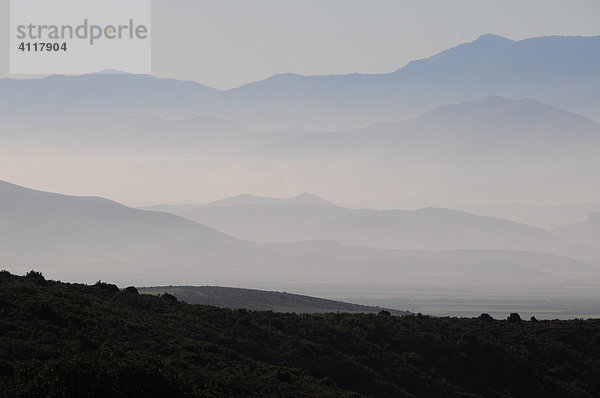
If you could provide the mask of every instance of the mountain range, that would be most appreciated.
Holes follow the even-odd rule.
[[[3,179],[38,183],[42,180],[62,183],[45,185],[48,189],[71,187],[92,194],[100,193],[129,202],[203,201],[248,192],[284,197],[293,192],[316,192],[339,203],[370,203],[379,208],[468,207],[502,205],[517,202],[537,206],[563,206],[600,201],[597,154],[600,150],[599,97],[600,37],[542,37],[516,41],[488,34],[476,40],[411,63],[391,73],[375,75],[307,76],[284,74],[223,92],[197,83],[139,75],[109,73],[78,76],[52,76],[40,79],[0,79],[0,167],[5,171]],[[54,165],[54,174],[44,167],[33,172],[35,162]],[[88,181],[96,181],[92,190]]]
[[[134,285],[224,285],[279,289],[306,284],[364,286],[509,283],[551,286],[561,283],[593,283],[600,260],[597,225],[594,204],[600,202],[600,113],[600,37],[544,37],[515,41],[488,34],[476,40],[411,63],[391,73],[375,75],[307,76],[284,74],[223,92],[194,82],[116,73],[24,79],[0,79],[0,167],[6,180],[21,181],[59,191],[98,193],[124,201],[211,203],[134,209],[104,198],[58,195],[0,182],[0,264],[21,273],[35,267],[57,278],[90,282],[102,270],[105,278]],[[383,202],[382,210],[352,208],[348,202]],[[520,202],[526,208],[497,213],[497,206]],[[295,192],[315,192],[329,200],[310,194],[289,197]],[[535,217],[527,213],[531,207],[542,208]],[[556,214],[575,205],[572,215]]]
[[[553,36],[514,41],[496,35],[485,34],[473,42],[460,45],[425,59],[414,61],[392,73],[379,75],[305,76],[288,74],[278,75],[263,81],[246,85],[230,91],[230,99],[252,99],[253,106],[279,110],[300,109],[309,114],[325,115],[332,114],[359,120],[370,119],[374,114],[379,119],[418,114],[426,110],[449,103],[466,101],[491,95],[505,96],[511,98],[529,97],[577,112],[597,116],[598,102],[598,81],[600,61],[600,36],[590,37],[569,37]]]
[[[275,219],[297,211],[296,220],[306,218],[305,224],[289,223],[288,228],[306,232],[317,211],[321,213],[323,233],[340,231],[337,226],[350,225],[348,236],[369,236],[379,224],[390,234],[399,233],[410,239],[410,232],[451,240],[446,246],[433,242],[427,250],[396,250],[344,245],[330,239],[283,243],[258,243],[237,239],[193,221],[166,213],[133,209],[102,198],[78,197],[41,192],[2,182],[0,186],[0,265],[13,272],[24,272],[34,267],[53,277],[65,277],[75,281],[85,281],[100,275],[126,285],[158,285],[167,283],[175,285],[221,285],[284,289],[305,284],[318,285],[367,286],[457,282],[464,283],[550,283],[594,278],[596,267],[561,255],[563,250],[579,249],[575,254],[587,253],[583,246],[568,245],[544,231],[524,225],[442,209],[391,212],[355,211],[329,205],[290,204],[286,205],[241,205],[206,207],[211,211],[218,209],[237,215],[249,206],[270,206]],[[261,218],[262,212],[256,210],[256,220],[263,223],[266,232],[278,224]],[[396,243],[406,248],[416,242],[399,239]],[[460,251],[431,251],[444,248],[461,247]],[[481,229],[481,239],[476,240],[474,229]],[[550,254],[532,253],[544,249]],[[505,245],[500,248],[491,238]]]
[[[600,37],[571,37],[553,36],[514,41],[487,33],[471,43],[466,43],[421,60],[414,61],[392,73],[376,75],[353,74],[349,75],[309,76],[283,74],[226,91],[220,91],[197,83],[154,78],[149,76],[121,74],[96,74],[73,77],[58,76],[29,80],[0,79],[0,92],[5,93],[0,100],[0,118],[29,123],[46,123],[50,121],[106,120],[125,115],[156,116],[167,119],[178,119],[209,115],[229,118],[260,114],[308,115],[323,121],[321,127],[337,123],[367,124],[383,120],[397,121],[449,103],[463,102],[493,95],[511,98],[531,98],[594,118],[600,117]]]
[[[288,190],[318,192],[336,201],[395,200],[391,207],[456,207],[490,205],[517,202],[548,206],[600,201],[597,155],[600,151],[600,124],[589,119],[530,99],[514,100],[498,97],[488,98],[437,108],[417,118],[393,123],[378,123],[360,128],[341,131],[308,131],[300,129],[267,132],[250,130],[238,123],[212,117],[200,117],[178,121],[168,121],[156,117],[132,116],[99,123],[52,125],[3,131],[0,136],[3,146],[0,150],[6,170],[14,169],[14,176],[21,178],[32,162],[14,154],[25,149],[58,166],[66,162],[64,173],[72,174],[69,169],[83,170],[105,185],[100,191],[121,193],[130,189],[130,183],[123,182],[118,189],[110,186],[125,178],[161,182],[146,187],[168,186],[172,181],[198,196],[209,191],[215,196],[226,197],[230,192],[259,191],[265,186],[285,186]],[[202,181],[202,189],[189,181]],[[135,175],[128,176],[128,170],[136,170]],[[100,169],[88,169],[95,163]],[[148,200],[146,195],[137,200]]]

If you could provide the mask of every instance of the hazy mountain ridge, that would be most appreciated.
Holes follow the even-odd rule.
[[[118,116],[140,115],[170,118],[192,117],[197,116],[198,105],[214,97],[219,91],[195,82],[186,82],[173,79],[161,79],[145,75],[118,74],[114,75],[99,74],[93,75],[71,76],[53,75],[46,78],[19,80],[5,78],[0,80],[0,91],[5,93],[0,101],[0,117],[5,120],[20,119],[28,124],[45,123],[55,121],[84,121],[89,122],[110,120]]]
[[[405,249],[438,250],[459,249],[488,250],[493,249],[534,251],[573,256],[577,254],[578,248],[571,247],[558,240],[547,231],[526,225],[488,217],[474,215],[449,209],[429,208],[411,211],[401,210],[383,211],[301,204],[243,204],[224,207],[207,205],[194,208],[174,208],[162,207],[162,209],[211,227],[242,239],[260,242],[289,242],[319,239],[337,241],[347,245],[357,245],[385,249]]]
[[[227,253],[234,252],[241,256],[251,253],[256,250],[253,244],[241,241],[189,220],[168,213],[144,211],[130,208],[105,199],[68,196],[27,189],[2,182],[0,193],[0,237],[0,262],[20,269],[36,263],[45,270],[49,267],[61,275],[70,273],[79,277],[101,269],[109,275],[120,275],[121,279],[134,278],[152,278],[159,274],[164,275],[169,266],[179,262],[189,265],[207,266],[217,259],[227,262]]]
[[[472,173],[471,163],[477,161],[481,172],[496,172],[513,167],[511,163],[527,169],[597,167],[597,152],[600,148],[600,124],[581,116],[530,99],[514,100],[498,97],[489,97],[468,102],[440,107],[430,111],[417,118],[394,123],[378,123],[361,128],[344,131],[307,131],[300,129],[264,132],[251,131],[238,123],[219,118],[205,116],[177,121],[168,121],[157,117],[125,116],[105,122],[88,124],[66,124],[43,126],[32,129],[7,130],[4,135],[5,144],[44,145],[47,151],[73,151],[100,154],[108,153],[143,154],[149,151],[167,156],[177,155],[186,158],[201,154],[209,159],[223,159],[238,163],[254,163],[273,159],[291,162],[308,158],[321,162],[338,161],[350,156],[368,161],[371,167],[407,165],[424,169],[428,165],[439,163],[451,172]]]
[[[336,157],[345,154],[368,154],[385,158],[389,161],[392,156],[414,162],[423,157],[428,161],[439,158],[453,162],[461,161],[469,164],[464,157],[469,161],[492,156],[494,161],[508,162],[508,158],[514,162],[522,161],[525,156],[534,158],[538,161],[571,161],[569,150],[577,151],[577,156],[593,160],[590,145],[595,150],[600,147],[600,124],[581,116],[530,99],[512,100],[500,97],[489,97],[468,102],[440,107],[426,113],[419,118],[393,123],[382,123],[340,133],[318,133],[314,132],[283,138],[278,142],[271,143],[256,156],[283,156],[296,152],[298,156],[317,156],[329,153]]]
[[[600,213],[589,212],[587,221],[581,223],[561,226],[556,228],[551,231],[558,237],[566,241],[590,246],[600,250]]]
[[[132,209],[107,200],[59,195],[30,190],[4,183],[0,192],[0,213],[4,222],[0,225],[1,242],[0,262],[16,272],[34,267],[54,276],[68,275],[75,280],[88,280],[101,269],[104,275],[124,284],[153,285],[167,282],[175,285],[196,284],[243,286],[258,288],[310,283],[316,280],[324,284],[375,286],[379,284],[410,283],[436,283],[453,280],[474,283],[490,279],[497,282],[511,280],[522,282],[541,278],[548,283],[558,276],[578,279],[583,274],[593,277],[595,270],[566,258],[540,256],[532,260],[532,254],[515,254],[472,251],[469,259],[411,251],[402,251],[346,246],[330,241],[314,241],[297,243],[259,244],[236,239],[199,224],[170,214]],[[236,208],[269,208],[290,211],[301,219],[310,220],[299,208],[318,210],[324,214],[353,214],[351,210],[330,206],[308,205],[244,205],[208,208],[235,214]],[[536,233],[541,230],[490,218],[491,237],[498,233],[497,226],[516,226],[514,233],[523,229]],[[488,219],[457,212],[432,209],[423,213],[436,219],[438,213],[459,219]],[[354,230],[357,234],[365,236],[373,230],[365,229],[363,211],[358,211],[359,217],[354,219],[362,229]],[[406,217],[422,217],[422,212],[390,212]],[[441,218],[436,225],[445,224],[451,229],[454,221]],[[565,247],[559,240],[552,240],[554,249]],[[409,236],[415,225],[414,221],[404,230]]]
[[[155,233],[156,244],[161,240],[168,240],[170,232],[178,230],[189,235],[190,240],[195,237],[207,241],[235,242],[235,239],[186,219],[165,213],[136,210],[106,199],[94,197],[76,197],[45,192],[28,189],[0,181],[0,214],[2,218],[2,231],[4,236],[25,236],[30,233],[37,235],[43,232],[49,239],[58,238],[59,234],[71,231],[75,234],[84,229],[91,233],[97,233],[96,238],[106,238],[115,243],[119,241],[125,243],[130,239],[143,238]],[[68,236],[64,238],[76,239],[77,235]],[[115,233],[123,233],[119,238]]]
[[[531,225],[546,229],[551,229],[568,224],[573,224],[586,220],[589,213],[594,212],[600,212],[600,202],[589,202],[576,204],[557,206],[536,206],[524,203],[515,203],[500,205],[476,206],[468,206],[463,209],[471,213],[506,219]]]

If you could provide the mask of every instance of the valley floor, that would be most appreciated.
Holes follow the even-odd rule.
[[[497,319],[505,319],[510,313],[515,312],[528,319],[533,316],[539,319],[557,319],[566,320],[578,318],[584,319],[600,317],[600,298],[598,294],[600,283],[591,280],[586,284],[579,281],[577,285],[549,285],[545,287],[528,285],[435,285],[369,286],[294,286],[295,291],[299,291],[305,294],[373,306],[396,309],[404,309],[414,313],[420,313],[433,316],[474,317],[486,312]]]

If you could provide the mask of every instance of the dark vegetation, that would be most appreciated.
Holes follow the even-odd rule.
[[[529,322],[511,315],[511,321],[498,321],[484,316],[480,319],[435,318],[416,316],[396,317],[384,311],[379,314],[329,314],[309,315],[222,309],[183,303],[168,296],[138,295],[134,289],[119,290],[113,285],[102,282],[89,286],[50,281],[33,272],[22,278],[0,271],[0,397],[186,397],[339,397],[350,396],[399,397],[405,396],[432,397],[460,396],[465,397],[537,397],[600,396],[600,320],[544,321]]]
[[[261,311],[308,313],[348,312],[353,313],[379,313],[383,308],[366,306],[344,302],[282,292],[264,291],[260,290],[210,286],[170,286],[166,287],[151,287],[139,288],[142,294],[157,294],[168,293],[189,304],[199,304],[234,309],[245,309]],[[410,312],[385,309],[395,315],[408,315]]]

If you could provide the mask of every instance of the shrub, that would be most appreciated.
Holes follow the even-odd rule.
[[[161,296],[162,298],[167,300],[171,302],[175,302],[176,303],[178,301],[176,297],[175,296],[170,294],[166,292],[162,295]]]
[[[117,285],[106,283],[99,280],[94,286],[97,288],[99,288],[108,292],[114,293],[118,293],[120,290]]]
[[[517,313],[512,313],[508,316],[507,320],[510,322],[514,323],[521,322],[522,320],[519,314]]]
[[[488,314],[486,313],[482,313],[478,318],[478,319],[486,322],[490,322],[494,321],[494,318]]]
[[[42,286],[47,286],[47,282],[45,278],[41,272],[36,272],[38,271],[31,270],[26,274],[26,278],[34,281],[37,285]]]
[[[125,289],[125,292],[132,294],[139,295],[138,289],[133,286],[130,286]]]

